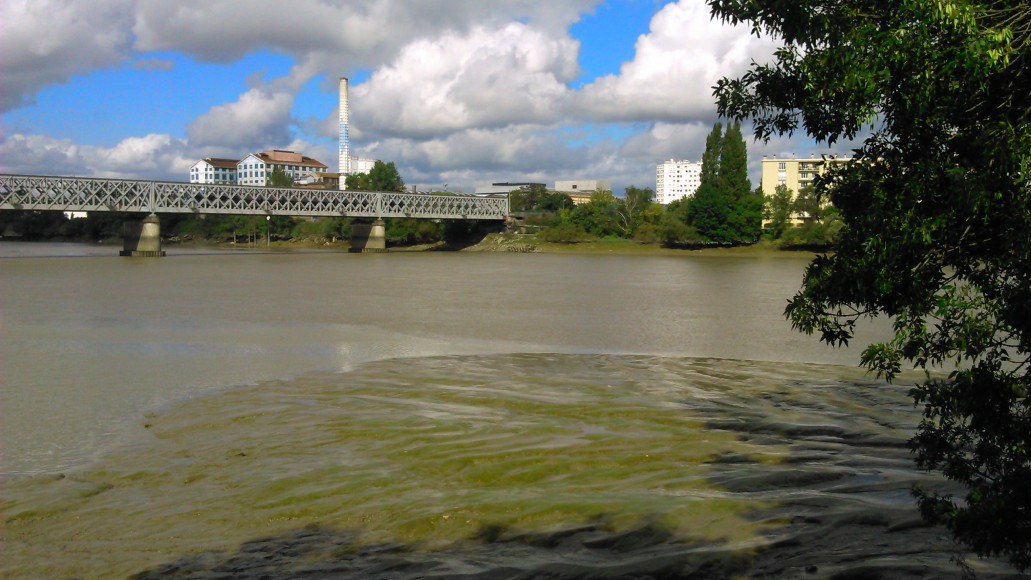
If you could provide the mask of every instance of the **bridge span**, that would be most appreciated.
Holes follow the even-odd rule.
[[[509,212],[508,199],[454,194],[432,194],[295,189],[248,186],[32,175],[0,174],[0,210],[107,211],[151,214],[142,224],[142,237],[149,239],[159,234],[157,213],[223,214],[312,217],[345,217],[376,218],[366,240],[374,246],[382,246],[383,218],[459,219],[464,220],[504,220]],[[145,244],[149,249],[140,249],[140,239],[131,250],[128,235],[124,255],[149,255],[161,252],[149,241]],[[364,236],[364,227],[357,229],[359,239]],[[381,249],[366,246],[361,249]]]

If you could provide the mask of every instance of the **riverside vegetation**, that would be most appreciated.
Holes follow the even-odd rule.
[[[782,186],[775,196],[765,197],[759,188],[752,190],[747,175],[747,153],[738,122],[724,127],[718,122],[708,137],[702,163],[701,185],[695,195],[665,206],[655,203],[653,189],[627,186],[622,199],[605,190],[594,191],[589,202],[575,205],[570,196],[535,185],[513,190],[508,197],[520,231],[531,235],[520,237],[517,246],[536,248],[558,244],[573,248],[600,244],[615,248],[643,247],[692,248],[746,246],[762,241],[783,248],[830,248],[841,225],[839,212],[821,202],[809,189],[796,194]],[[329,245],[350,239],[353,218],[325,218],[306,220],[284,217],[218,215],[200,216],[170,214],[162,217],[162,230],[171,242],[197,240],[218,243],[256,243],[267,236],[270,240],[311,245]],[[10,228],[29,239],[64,239],[94,241],[120,237],[125,213],[93,213],[85,218],[69,219],[59,212],[0,212],[0,232]],[[468,247],[492,231],[492,224],[454,220],[386,219],[386,234],[390,246],[434,245],[448,247]],[[393,163],[377,162],[370,173],[348,176],[347,188],[359,191],[404,191],[404,182]],[[269,176],[269,187],[292,187],[292,180],[279,170]],[[499,249],[511,249],[514,244],[499,244]]]

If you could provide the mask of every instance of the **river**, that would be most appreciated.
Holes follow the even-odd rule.
[[[921,525],[907,489],[914,483],[942,487],[945,483],[912,467],[905,442],[919,418],[903,385],[885,385],[857,371],[858,349],[833,349],[791,330],[781,312],[798,285],[808,256],[789,254],[642,256],[425,252],[357,255],[333,252],[212,251],[171,248],[165,259],[125,259],[109,246],[3,243],[0,247],[3,550],[0,572],[13,577],[205,576],[452,577],[593,577],[751,575],[818,577],[860,571],[876,577],[960,575],[951,558],[961,553],[940,530]],[[1006,573],[998,562],[969,561],[984,576]],[[885,334],[884,323],[865,328],[859,343]]]

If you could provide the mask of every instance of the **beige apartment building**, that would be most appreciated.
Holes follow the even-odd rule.
[[[775,195],[777,187],[783,185],[792,191],[793,198],[797,198],[800,191],[804,188],[813,186],[815,178],[835,165],[852,162],[852,158],[834,158],[828,157],[792,158],[763,158],[762,163],[761,185],[764,196],[771,196]],[[803,215],[793,215],[791,221],[796,225],[801,224],[807,216]],[[762,225],[766,226],[767,220],[764,220]]]
[[[851,162],[851,158],[813,157],[809,158],[763,158],[762,163],[762,171],[761,184],[764,195],[770,196],[774,195],[778,186],[783,184],[791,190],[796,197],[801,189],[812,186],[817,175],[824,173],[830,167],[837,164],[843,164]]]

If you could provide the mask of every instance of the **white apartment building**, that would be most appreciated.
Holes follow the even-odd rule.
[[[205,158],[191,166],[190,179],[190,183],[215,184],[227,184],[231,185],[237,183],[237,160],[217,158]]]
[[[700,185],[700,180],[702,164],[683,160],[671,159],[656,166],[656,175],[655,202],[664,205],[683,198],[693,196]]]
[[[292,151],[280,150],[273,150],[260,153],[252,153],[237,163],[237,184],[242,185],[249,185],[264,186],[269,176],[277,166],[296,181],[301,180],[306,177],[326,173],[328,167],[319,161]]]
[[[377,160],[373,159],[352,156],[350,159],[350,174],[367,174],[374,166]]]

